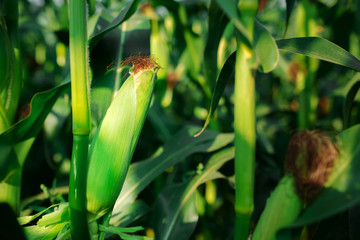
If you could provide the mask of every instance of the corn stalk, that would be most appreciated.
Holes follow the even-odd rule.
[[[317,59],[304,56],[298,56],[300,67],[299,71],[296,74],[296,88],[298,95],[299,107],[297,119],[299,129],[310,129],[315,117],[314,108],[312,102],[312,97],[314,96],[312,93],[312,88],[315,77],[315,74],[319,64],[319,62]],[[300,1],[297,11],[297,34],[299,37],[316,36],[316,24],[315,20],[316,12],[316,7],[314,3],[308,0]]]
[[[73,148],[71,164],[69,190],[70,223],[72,239],[90,239],[88,227],[86,208],[86,185],[89,137],[90,129],[89,85],[88,80],[87,24],[85,0],[69,0],[69,26],[70,48],[71,91],[72,97],[73,129]]]
[[[255,134],[255,99],[254,78],[249,60],[252,58],[252,50],[247,48],[239,37],[235,67],[235,104],[234,108],[235,150],[235,182],[236,186],[235,199],[235,208],[236,218],[234,239],[247,239],[248,235],[251,218],[254,207],[253,199],[254,185],[255,146],[256,137]],[[258,4],[256,0],[243,0],[239,2],[238,7],[242,15],[242,21],[248,32],[248,36],[253,36],[254,22]]]

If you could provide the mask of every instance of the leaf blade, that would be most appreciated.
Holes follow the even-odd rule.
[[[210,108],[209,112],[203,127],[200,132],[199,132],[193,136],[196,137],[200,136],[205,129],[206,129],[210,122],[211,118],[215,111],[222,96],[225,89],[226,85],[230,79],[234,79],[235,73],[235,69],[234,69],[236,57],[236,51],[229,56],[220,72],[220,73],[216,82],[215,89],[214,89]]]
[[[128,203],[133,201],[142,190],[148,185],[160,174],[170,167],[194,153],[209,152],[214,151],[228,144],[233,141],[233,134],[220,134],[210,131],[205,131],[199,138],[194,138],[193,135],[200,129],[192,127],[186,127],[173,136],[164,146],[161,150],[161,152],[146,160],[132,164],[129,169],[123,188],[116,202],[113,211],[113,215],[120,211],[123,206]]]
[[[170,239],[178,240],[190,237],[195,228],[198,217],[195,207],[195,197],[196,189],[202,184],[208,181],[223,177],[223,175],[216,171],[221,168],[226,162],[234,158],[235,152],[234,147],[229,147],[218,152],[211,157],[201,174],[197,175],[188,183],[175,184],[165,189],[158,198],[156,205],[161,210],[156,212],[160,212],[155,230],[157,238],[165,240]]]
[[[335,44],[325,39],[317,37],[305,37],[301,38],[293,38],[277,40],[276,42],[279,49],[295,53],[301,54],[318,59],[326,61],[333,63],[353,69],[359,72],[360,70],[360,61],[355,57],[351,54],[342,48]]]
[[[141,0],[134,0],[132,1],[125,4],[127,4],[125,7],[118,16],[118,17],[113,20],[107,27],[98,33],[90,37],[88,41],[89,45],[89,49],[92,50],[105,34],[114,29],[127,20],[134,14],[140,1]]]

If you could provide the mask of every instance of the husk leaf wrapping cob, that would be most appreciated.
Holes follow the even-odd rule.
[[[121,88],[115,97],[106,114],[95,136],[90,149],[89,160],[89,165],[87,181],[87,208],[88,212],[97,216],[101,216],[112,208],[122,188],[131,159],[149,108],[151,98],[156,78],[156,72],[159,67],[151,57],[134,56],[123,62],[123,64],[134,64],[130,71],[130,75]]]
[[[297,132],[291,139],[289,144],[285,162],[285,175],[281,180],[267,201],[266,206],[254,231],[253,240],[263,239],[264,240],[276,239],[276,235],[277,231],[295,221],[303,208],[313,200],[320,192],[331,174],[335,163],[338,157],[338,150],[330,137],[318,131],[306,131]]]

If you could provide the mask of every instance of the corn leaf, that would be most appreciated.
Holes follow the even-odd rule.
[[[111,227],[107,227],[100,225],[99,228],[99,230],[103,232],[114,233],[120,236],[122,238],[120,239],[129,240],[140,240],[147,239],[151,239],[153,238],[143,236],[131,235],[125,233],[133,233],[144,229],[141,227],[131,227],[127,228]]]
[[[37,223],[38,226],[40,227],[63,223],[68,223],[69,221],[69,206],[66,202],[66,204],[61,204],[58,209],[48,214],[42,216],[42,217]]]
[[[154,227],[156,239],[163,240],[168,239],[177,240],[184,239],[188,239],[191,235],[195,228],[198,220],[198,215],[196,209],[195,193],[193,192],[188,195],[184,194],[188,186],[189,182],[184,182],[186,183],[174,184],[164,189],[158,197],[158,199],[155,204],[155,225]],[[185,196],[186,198],[184,202]],[[178,201],[181,199],[182,201]]]
[[[297,0],[286,0],[286,17],[285,28],[284,35],[285,35],[287,30],[290,19],[291,14],[294,8],[296,1]]]
[[[126,204],[133,202],[141,191],[147,186],[159,175],[167,169],[189,156],[195,153],[208,152],[214,151],[227,145],[233,141],[233,134],[220,134],[210,131],[206,131],[200,136],[196,138],[192,136],[199,131],[199,127],[186,127],[173,136],[155,155],[143,161],[131,164],[122,190],[116,202],[113,210],[113,214],[119,213]]]
[[[304,211],[295,222],[290,225],[288,229],[284,230],[278,234],[288,236],[292,228],[307,225],[329,217],[341,212],[360,202],[360,178],[359,174],[360,168],[360,148],[357,146],[360,141],[360,125],[356,125],[340,133],[339,137],[341,141],[341,154],[328,181],[325,183],[325,188],[309,207],[304,210]]]
[[[89,38],[88,42],[89,44],[89,49],[92,50],[96,45],[103,37],[106,33],[114,29],[127,20],[134,14],[140,1],[141,0],[132,0],[134,1],[127,2],[125,7],[124,8],[120,13],[117,18],[114,19],[111,23],[106,26],[105,26],[97,33]]]
[[[131,203],[129,203],[122,208],[121,211],[116,214],[112,215],[111,220],[111,225],[116,226],[126,227],[127,226],[138,219],[143,216],[148,212],[150,211],[150,208],[144,201],[140,200],[136,200],[135,202]]]
[[[195,228],[198,218],[195,201],[195,197],[196,189],[202,184],[211,180],[224,177],[217,170],[221,167],[228,161],[234,158],[234,148],[230,147],[220,151],[212,156],[206,166],[202,173],[196,176],[188,183],[175,184],[165,189],[159,196],[155,206],[155,212],[157,216],[156,220],[155,231],[156,238],[163,240],[167,239],[176,240],[186,239],[190,237]]]
[[[203,127],[201,131],[194,136],[198,136],[206,129],[210,122],[211,118],[214,113],[223,94],[225,88],[227,84],[230,80],[234,79],[235,69],[236,51],[229,56],[221,70],[221,71],[216,82],[216,85],[213,94],[210,108],[209,113],[207,117]]]
[[[237,1],[233,0],[216,0],[218,4],[224,12],[229,18],[233,24],[239,31],[242,36],[243,39],[248,46],[250,46],[251,45],[249,39],[250,39],[248,35],[247,31],[241,22],[239,12],[238,13]]]
[[[353,69],[360,72],[360,61],[355,57],[351,54],[342,48],[335,44],[329,41],[322,38],[316,37],[304,37],[302,38],[295,38],[276,40],[279,49],[295,53],[301,54],[318,59],[326,61],[333,63]]]
[[[30,103],[31,112],[30,112],[29,116],[10,127],[9,129],[0,135],[0,181],[2,181],[10,174],[17,169],[21,167],[30,148],[33,140],[37,135],[42,127],[43,123],[55,102],[61,94],[70,89],[70,84],[66,83],[50,90],[36,94],[32,99]],[[17,144],[16,148],[13,147]]]
[[[29,223],[37,218],[50,209],[59,205],[60,204],[55,204],[35,214],[30,216],[26,216],[18,217],[17,219],[20,225],[25,225]]]
[[[254,46],[257,59],[260,61],[260,70],[264,72],[270,72],[276,67],[279,60],[279,53],[275,40],[270,33],[259,21],[255,20],[254,31]]]
[[[213,86],[216,79],[217,73],[217,59],[219,43],[226,26],[229,21],[227,17],[219,7],[215,0],[211,0],[210,4],[208,22],[208,30],[209,28],[204,54],[204,71],[206,78],[207,83],[211,86]]]
[[[58,234],[65,226],[66,224],[64,223],[60,223],[62,224],[53,225],[46,227],[40,227],[36,225],[25,227],[24,226],[24,231],[26,236],[28,240],[51,240],[55,238]]]

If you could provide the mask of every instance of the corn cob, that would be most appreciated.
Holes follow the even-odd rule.
[[[102,215],[112,208],[120,192],[124,182],[126,174],[148,110],[156,78],[156,72],[159,66],[151,57],[133,56],[124,61],[122,65],[131,64],[134,66],[130,69],[130,75],[121,88],[115,97],[106,114],[95,136],[90,149],[88,174],[87,179],[87,209],[89,213],[98,216]]]
[[[266,206],[254,231],[253,240],[260,240],[276,239],[276,234],[278,230],[292,223],[298,216],[303,207],[314,199],[322,189],[325,183],[331,174],[334,164],[338,157],[338,150],[329,137],[317,131],[301,131],[294,135],[290,141],[286,157],[285,168],[286,174],[273,192],[267,202]]]

